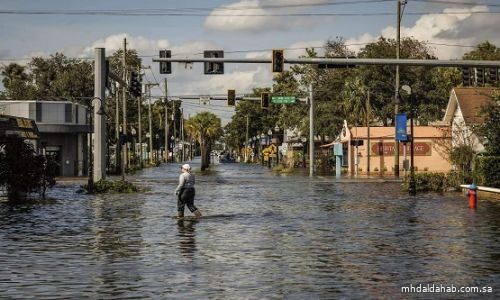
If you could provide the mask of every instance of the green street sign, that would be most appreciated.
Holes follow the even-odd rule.
[[[272,96],[272,100],[271,98],[273,104],[294,104],[296,101],[296,97],[294,96]]]

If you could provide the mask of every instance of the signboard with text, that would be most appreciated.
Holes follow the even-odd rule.
[[[378,142],[371,145],[371,150],[370,155],[377,156],[394,156],[394,142]],[[414,156],[432,156],[432,142],[414,142]],[[400,144],[399,151],[399,156],[403,156],[405,144]],[[406,143],[406,154],[410,156],[411,145],[410,143]]]
[[[272,96],[271,101],[274,104],[292,104],[296,102],[296,100],[295,96]]]

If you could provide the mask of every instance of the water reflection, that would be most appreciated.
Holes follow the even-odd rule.
[[[262,299],[305,298],[320,299],[343,298],[417,298],[422,296],[400,294],[400,286],[425,283],[500,287],[500,222],[498,216],[500,203],[480,200],[477,212],[468,211],[466,200],[459,194],[427,194],[410,197],[400,191],[399,183],[374,181],[362,182],[324,177],[309,178],[300,174],[277,175],[260,166],[232,164],[214,166],[211,172],[202,174],[194,162],[197,179],[196,205],[205,213],[201,220],[175,220],[176,202],[172,194],[177,183],[178,168],[174,165],[148,169],[130,179],[152,189],[144,194],[92,196],[75,194],[76,187],[58,187],[49,194],[56,201],[29,207],[13,207],[0,203],[0,298],[111,298]],[[450,298],[479,295],[440,295]]]
[[[178,232],[177,236],[179,244],[179,250],[182,255],[187,258],[192,259],[196,250],[195,227],[197,220],[177,220],[177,226]]]

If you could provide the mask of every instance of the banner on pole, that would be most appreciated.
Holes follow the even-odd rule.
[[[399,113],[401,114],[396,114],[396,139],[400,141],[404,142],[408,140],[407,131],[407,117],[405,113]]]

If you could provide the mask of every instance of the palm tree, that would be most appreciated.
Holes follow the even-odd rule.
[[[199,142],[201,149],[201,169],[202,171],[209,167],[210,158],[210,154],[209,150],[211,147],[211,143],[221,136],[222,136],[223,132],[221,125],[221,120],[217,116],[210,112],[201,112],[186,121],[185,126],[186,130]]]

